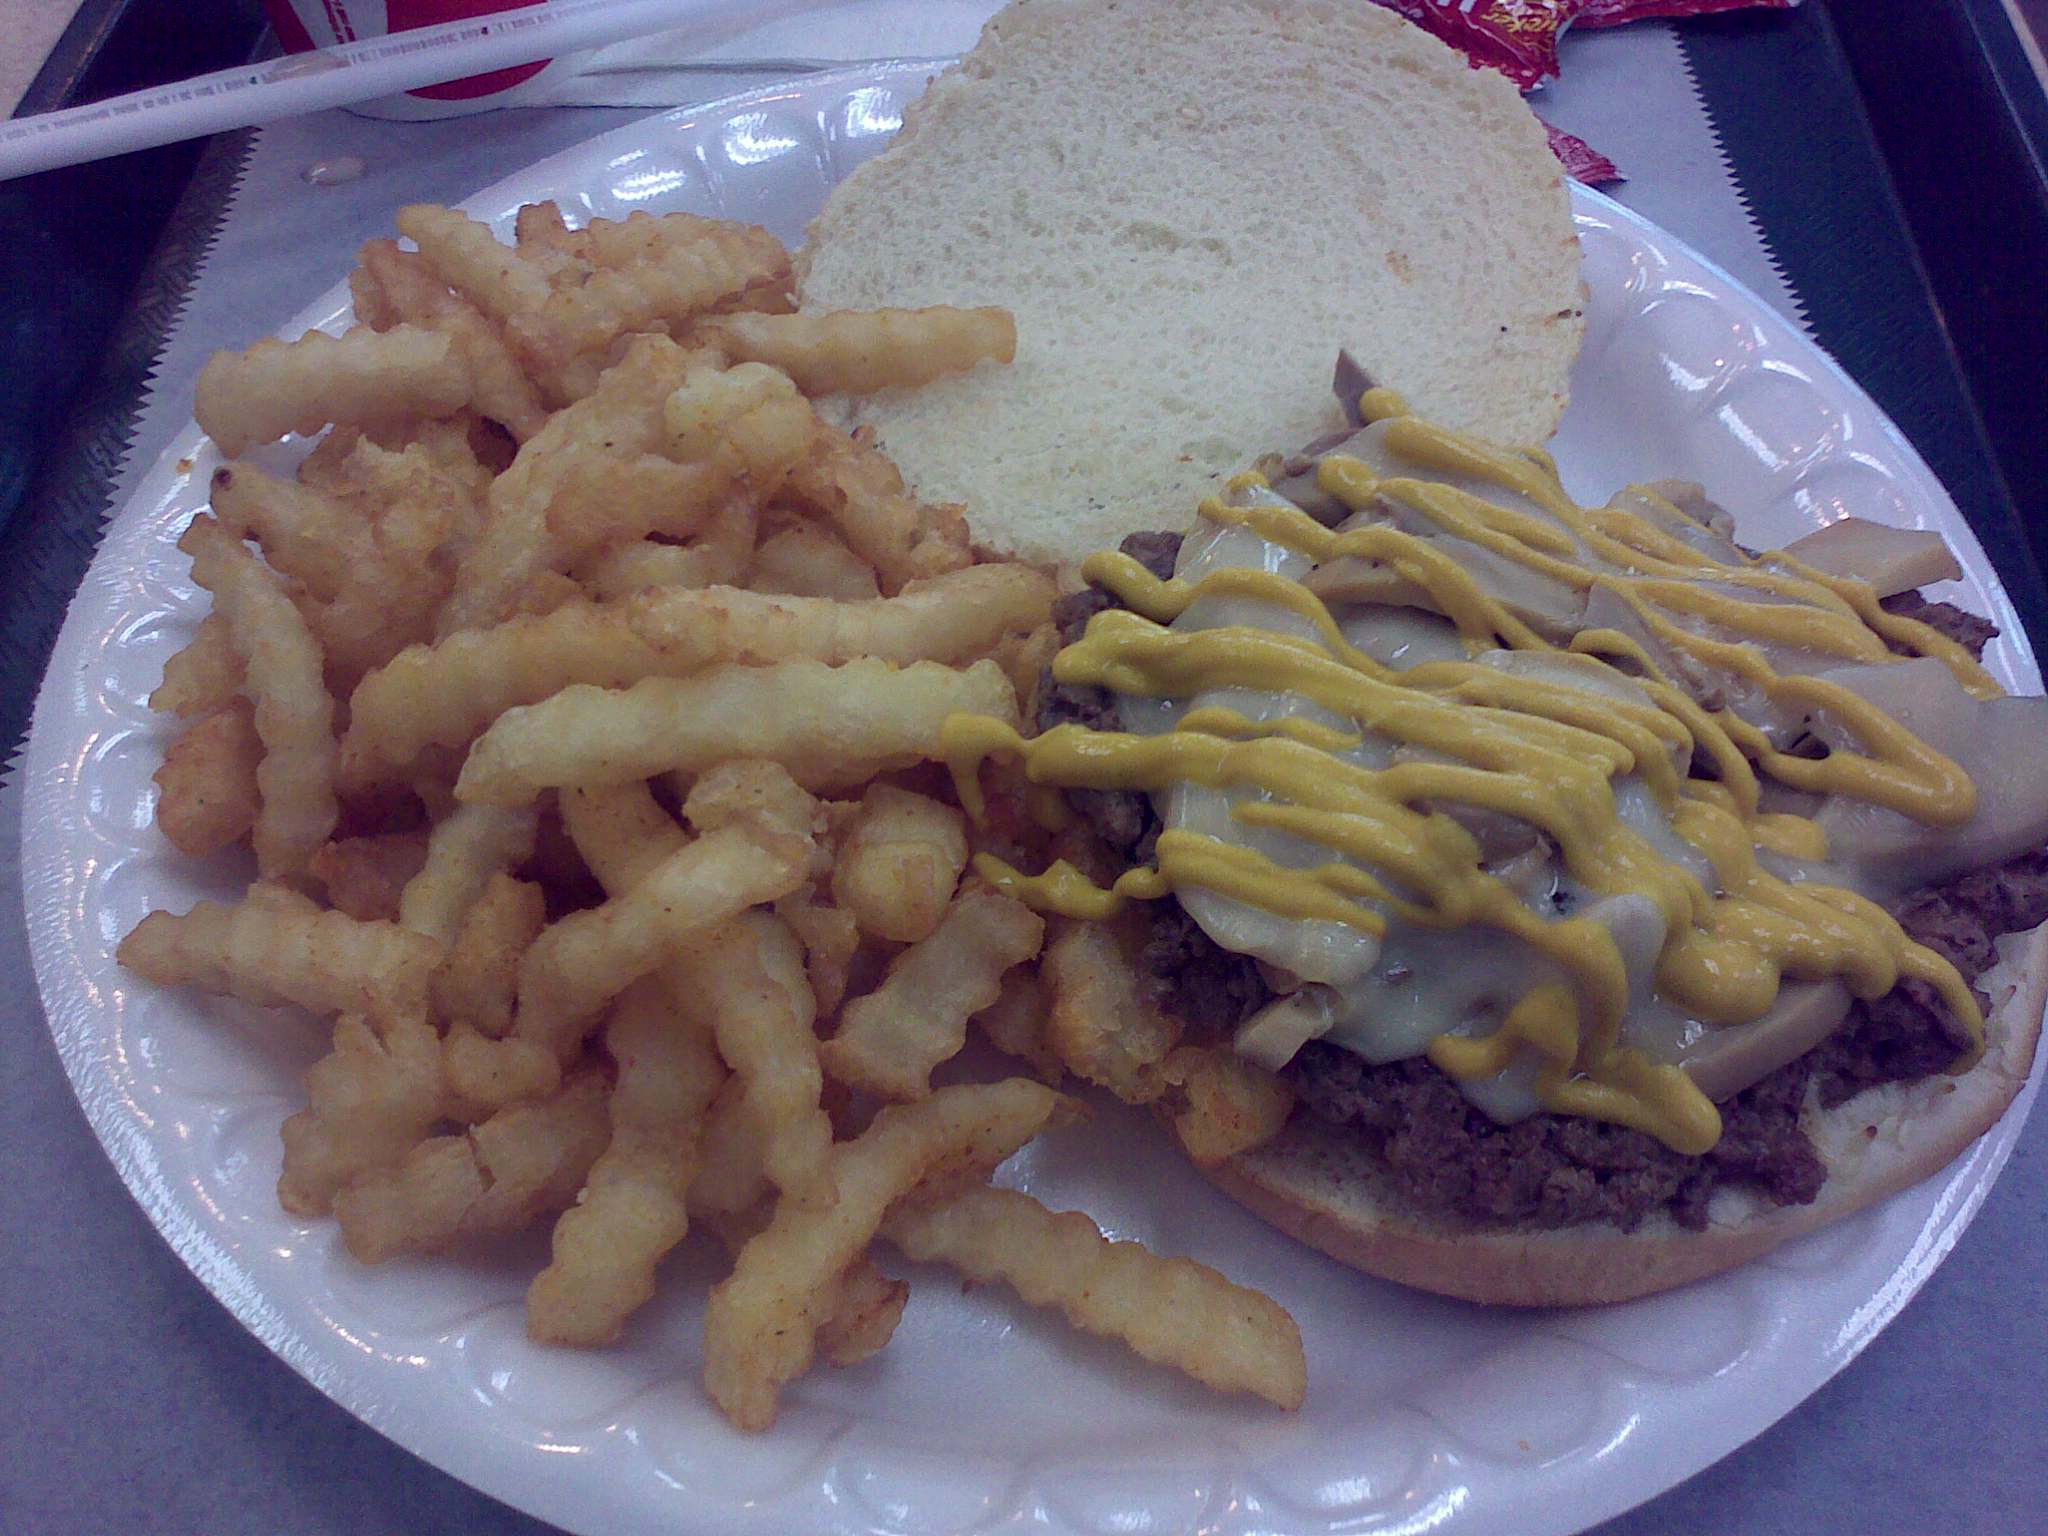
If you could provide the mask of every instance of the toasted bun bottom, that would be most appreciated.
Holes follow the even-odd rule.
[[[2048,993],[2048,926],[2000,940],[2000,961],[1978,984],[1991,1001],[1985,1056],[1967,1072],[1870,1090],[1829,1111],[1810,1094],[1801,1120],[1829,1168],[1815,1203],[1785,1208],[1731,1189],[1714,1196],[1706,1230],[1689,1232],[1661,1213],[1628,1232],[1604,1222],[1554,1230],[1518,1230],[1419,1211],[1398,1197],[1375,1159],[1351,1133],[1298,1116],[1278,1140],[1205,1172],[1219,1187],[1280,1229],[1356,1269],[1426,1290],[1477,1302],[1525,1306],[1581,1305],[1622,1301],[1662,1291],[1729,1269],[1923,1180],[1949,1164],[2003,1115],[2031,1071]]]

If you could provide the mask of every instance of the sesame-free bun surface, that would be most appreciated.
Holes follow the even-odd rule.
[[[1269,448],[1294,448],[1338,422],[1326,383],[1340,345],[1429,418],[1508,442],[1540,442],[1556,428],[1583,326],[1579,256],[1563,180],[1542,128],[1512,87],[1387,10],[1363,0],[1020,0],[991,19],[978,46],[913,105],[893,146],[835,189],[798,260],[802,308],[1003,304],[1018,319],[1017,361],[923,387],[846,401],[848,425],[869,425],[923,498],[964,503],[978,541],[1041,559],[1078,558],[1139,528],[1184,526],[1213,480]]]
[[[1451,1221],[1407,1207],[1392,1192],[1370,1154],[1354,1138],[1299,1113],[1281,1139],[1206,1172],[1221,1188],[1288,1234],[1364,1272],[1454,1297],[1486,1303],[1539,1306],[1617,1302],[1665,1290],[1729,1269],[1929,1177],[1950,1163],[1999,1119],[2025,1082],[2034,1058],[2048,992],[2048,926],[2000,940],[2000,962],[1978,985],[1991,1000],[1985,1056],[1967,1072],[1869,1090],[1828,1111],[1810,1093],[1803,1121],[1828,1167],[1828,1177],[1812,1205],[1781,1207],[1729,1189],[1715,1195],[1704,1232],[1687,1231],[1660,1213],[1631,1232],[1598,1222],[1542,1232]]]

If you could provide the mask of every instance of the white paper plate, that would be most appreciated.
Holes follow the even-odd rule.
[[[1486,1312],[1362,1279],[1274,1235],[1199,1182],[1139,1119],[1112,1115],[1029,1148],[1004,1176],[1171,1252],[1189,1252],[1273,1293],[1301,1319],[1311,1362],[1310,1400],[1297,1417],[1211,1397],[987,1293],[933,1276],[917,1287],[895,1344],[873,1363],[805,1377],[772,1434],[733,1434],[696,1389],[703,1261],[688,1253],[618,1350],[587,1354],[537,1349],[523,1337],[521,1292],[543,1253],[538,1240],[477,1257],[363,1269],[345,1258],[329,1223],[298,1224],[277,1209],[278,1127],[320,1042],[305,1023],[132,985],[110,958],[118,938],[153,906],[182,908],[230,883],[175,856],[152,829],[150,776],[170,735],[143,701],[202,609],[172,540],[202,499],[213,459],[195,429],[177,441],[116,518],[66,621],[35,716],[28,766],[24,867],[31,945],[55,1041],[86,1113],[132,1192],[179,1255],[248,1327],[326,1394],[407,1448],[505,1501],[583,1533],[1268,1532],[1564,1533],[1628,1507],[1710,1463],[1776,1420],[1853,1357],[1918,1289],[1967,1224],[2008,1153],[2026,1105],[1937,1180],[1743,1271],[1657,1299],[1587,1314]],[[1843,513],[1942,529],[1965,565],[1958,598],[2002,625],[1988,664],[2015,691],[2039,691],[2037,667],[1980,546],[1926,467],[1862,392],[1808,342],[1718,269],[1603,197],[1574,189],[1592,317],[1557,455],[1582,497],[1649,475],[1702,479],[1755,543],[1774,544]],[[623,128],[506,179],[467,205],[505,230],[520,202],[552,196],[576,215],[691,208],[759,221],[794,241],[833,183],[886,142],[926,71],[905,65],[830,74]],[[286,330],[336,323],[346,304],[337,287]]]

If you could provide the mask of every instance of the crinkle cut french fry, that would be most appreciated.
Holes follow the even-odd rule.
[[[1168,1087],[1161,1065],[1179,1039],[1179,1024],[1152,1003],[1131,953],[1132,935],[1095,922],[1057,922],[1041,967],[1052,1000],[1045,1024],[1044,1043],[1071,1073],[1106,1088],[1126,1102],[1140,1104],[1154,1102]]]
[[[807,395],[871,392],[890,388],[919,386],[986,361],[1009,363],[1015,356],[1016,326],[1010,311],[999,308],[963,309],[939,306],[921,309],[887,309],[780,315],[738,314],[713,317],[698,324],[695,334],[713,343],[732,360],[767,363],[787,373]]]
[[[829,598],[769,595],[729,587],[641,593],[625,602],[638,636],[663,659],[665,672],[677,676],[712,659],[758,663],[804,658],[837,663],[867,656],[904,665],[919,660],[953,661],[981,654],[1008,630],[1033,628],[1048,615],[1056,592],[1051,580],[1022,564],[986,564],[905,586],[896,596],[852,603]]]
[[[538,815],[532,808],[514,809],[480,806],[459,806],[435,825],[428,841],[425,863],[403,888],[398,917],[406,927],[452,945],[465,918],[494,877],[531,857],[538,829]]]
[[[306,1073],[309,1107],[285,1120],[282,1129],[284,1156],[278,1191],[281,1206],[296,1216],[327,1214],[337,1193],[358,1176],[375,1169],[395,1166],[424,1138],[440,1116],[443,1100],[440,1040],[425,1019],[400,1019],[387,1026],[381,1035],[360,1017],[344,1016],[336,1021],[332,1050]]]
[[[871,1357],[890,1341],[910,1292],[908,1284],[884,1274],[865,1251],[820,1291],[816,1352],[834,1367],[849,1367]],[[772,1215],[767,1201],[742,1208],[709,1212],[707,1223],[735,1259],[747,1242],[766,1228]]]
[[[624,895],[662,862],[678,853],[688,843],[684,831],[658,803],[644,780],[606,786],[576,785],[563,789],[558,800],[563,823],[576,848],[610,896]]]
[[[732,501],[714,511],[697,534],[681,545],[640,540],[618,545],[572,565],[574,576],[593,597],[613,601],[649,587],[694,588],[735,583],[746,570],[753,548],[755,517],[743,501]]]
[[[329,905],[358,920],[397,920],[401,894],[407,883],[419,873],[427,858],[427,839],[418,833],[392,833],[331,841],[315,851],[307,872],[325,886]]]
[[[913,943],[928,936],[941,922],[968,859],[965,817],[955,807],[892,785],[870,784],[853,819],[840,839],[830,884],[835,904],[849,912],[865,932],[894,942]]]
[[[965,521],[957,508],[923,505],[908,493],[899,472],[884,456],[857,438],[819,422],[809,456],[792,470],[788,483],[789,494],[833,525],[849,545],[876,569],[885,591],[894,592],[907,582],[966,567],[972,560]]]
[[[556,1091],[562,1079],[562,1066],[550,1046],[529,1040],[483,1034],[466,1022],[451,1022],[442,1043],[443,1073],[451,1116],[473,1126],[509,1106],[542,1099]]]
[[[511,1030],[519,964],[526,950],[546,925],[545,898],[541,886],[500,873],[492,875],[461,917],[446,958],[434,977],[430,992],[434,1013],[452,1030],[465,1027],[486,1038],[499,1040]],[[405,919],[403,901],[400,922],[414,926]]]
[[[743,1081],[729,1077],[709,1108],[700,1148],[700,1167],[688,1190],[688,1205],[693,1216],[735,1217],[756,1207],[771,1195],[765,1170],[765,1132]]]
[[[881,596],[874,569],[833,534],[811,525],[798,525],[771,535],[756,548],[745,585],[757,592],[829,598],[844,602],[868,601]]]
[[[653,1296],[656,1264],[688,1231],[686,1191],[697,1165],[704,1118],[726,1074],[706,1024],[695,1012],[682,1009],[662,982],[650,977],[622,993],[605,1025],[605,1043],[618,1071],[608,1108],[612,1133],[605,1152],[592,1167],[579,1201],[559,1218],[552,1235],[552,1261],[533,1281],[527,1296],[528,1333],[543,1342],[589,1346],[615,1340],[626,1317]]]
[[[718,250],[729,262],[750,264],[760,269],[766,279],[787,284],[790,275],[787,253],[777,238],[760,226],[687,213],[673,213],[657,216],[637,210],[623,220],[592,219],[578,234],[591,258],[606,265],[622,266],[644,261],[658,261],[671,252],[710,248]]]
[[[816,1333],[817,1352],[833,1367],[849,1367],[869,1358],[888,1344],[902,1315],[910,1291],[907,1282],[887,1276],[864,1254],[841,1274],[836,1293]]]
[[[359,265],[350,271],[347,281],[354,315],[358,323],[380,332],[388,330],[399,323],[400,317],[394,304],[377,277],[363,266]]]
[[[276,440],[291,432],[310,433],[330,424],[375,425],[415,416],[450,416],[470,403],[470,380],[448,337],[413,326],[398,326],[385,332],[362,328],[337,338],[315,330],[290,343],[268,338],[239,353],[217,352],[202,369],[195,388],[195,417],[226,457],[235,457],[254,444]]]
[[[997,1050],[1028,1064],[1036,1077],[1058,1087],[1064,1068],[1045,1043],[1045,1024],[1049,1000],[1039,969],[1019,966],[1005,973],[997,1000],[976,1014],[971,1022]]]
[[[818,1105],[821,1079],[812,1027],[817,1007],[805,975],[803,950],[787,926],[769,913],[744,912],[707,933],[668,963],[662,976],[675,1005],[704,1010],[744,1100],[738,1110],[760,1139],[764,1171],[780,1189],[799,1199],[819,1198],[832,1126]],[[579,849],[616,899],[634,900],[668,861],[680,857],[681,832],[658,807],[643,783],[610,790],[572,789],[562,795],[563,818]],[[817,804],[771,764],[732,762],[707,773],[686,801],[685,812],[707,837],[751,835],[786,844],[807,845],[822,829]]]
[[[517,314],[539,310],[551,292],[546,274],[519,251],[501,244],[487,226],[453,209],[418,203],[400,209],[394,219],[400,233],[414,242],[435,275],[500,324]]]
[[[764,1173],[786,1197],[803,1205],[829,1202],[832,1193],[827,1168],[832,1140],[832,1124],[820,1105],[822,1078],[812,1026],[817,1007],[805,974],[802,948],[785,923],[767,912],[746,912],[725,924],[698,945],[677,968],[678,994],[703,1000],[722,1055],[743,1086],[747,1110],[762,1135]]]
[[[759,230],[757,238],[744,241],[707,240],[673,244],[649,260],[594,270],[580,283],[552,291],[538,308],[510,316],[505,324],[509,339],[537,368],[554,368],[610,344],[616,337],[665,325],[683,325],[698,313],[760,285],[785,281],[789,260],[779,241]]]
[[[544,424],[548,411],[503,339],[473,303],[451,292],[420,254],[403,250],[388,238],[369,241],[358,254],[361,267],[375,282],[390,324],[379,325],[358,306],[359,318],[381,330],[397,323],[413,323],[448,336],[469,377],[473,404],[480,414],[504,427],[516,441],[524,442]]]
[[[1025,634],[1010,634],[997,641],[990,657],[1002,666],[1018,696],[1023,719],[1036,719],[1039,712],[1039,691],[1054,658],[1061,646],[1057,627],[1048,622]]]
[[[566,1080],[559,1091],[545,1100],[506,1108],[464,1135],[432,1138],[417,1145],[397,1166],[362,1174],[335,1198],[334,1209],[346,1246],[358,1261],[375,1265],[402,1254],[437,1251],[466,1238],[515,1232],[542,1214],[568,1206],[610,1137],[603,1075],[586,1071]]]
[[[495,804],[526,805],[544,789],[573,784],[616,784],[680,769],[691,773],[735,756],[779,761],[804,787],[816,790],[862,782],[873,775],[934,757],[943,720],[962,710],[1016,721],[1014,693],[996,664],[984,661],[960,670],[925,661],[901,668],[864,658],[836,667],[804,660],[766,667],[716,666],[685,679],[649,678],[621,691],[574,685],[539,703],[505,712],[473,745],[457,785],[458,798]]]
[[[350,700],[350,725],[341,752],[351,783],[405,767],[430,746],[462,747],[492,721],[516,705],[538,703],[574,683],[621,688],[659,671],[659,657],[635,634],[625,612],[573,601],[544,615],[521,615],[490,626],[459,632],[433,643],[410,645],[358,684]]]
[[[165,985],[186,985],[264,1006],[296,1004],[321,1014],[357,1013],[381,1022],[424,1016],[429,982],[443,951],[435,941],[387,922],[359,922],[340,913],[266,898],[258,888],[236,907],[201,902],[185,915],[153,911],[120,943],[116,961],[148,980]]]
[[[813,409],[783,372],[763,365],[746,363],[730,370],[706,364],[692,368],[679,388],[663,403],[668,452],[675,458],[718,466],[743,479],[755,500],[765,500],[779,488],[791,469],[809,451],[814,425]]]
[[[1282,1079],[1226,1047],[1181,1046],[1169,1054],[1162,1067],[1165,1078],[1179,1090],[1168,1110],[1172,1128],[1184,1151],[1196,1163],[1205,1166],[1221,1162],[1271,1141],[1285,1127],[1296,1100],[1291,1087]]]
[[[1044,938],[1044,921],[1021,903],[984,888],[970,888],[955,900],[936,930],[897,957],[881,987],[844,1005],[839,1032],[818,1049],[824,1068],[839,1081],[898,1101],[927,1096],[931,1071],[964,1047],[969,1017],[996,1001],[1004,972],[1037,954]]]
[[[1306,1368],[1299,1329],[1279,1304],[1187,1258],[1163,1258],[1136,1242],[1109,1240],[1089,1217],[1073,1211],[1055,1214],[1021,1191],[982,1186],[925,1209],[914,1206],[892,1214],[883,1230],[911,1259],[946,1262],[977,1282],[1003,1281],[1032,1305],[1057,1307],[1079,1330],[1122,1340],[1143,1358],[1178,1369],[1218,1391],[1248,1391],[1286,1409],[1299,1408],[1306,1390]]]
[[[830,818],[823,803],[800,787],[784,768],[770,760],[739,758],[717,764],[701,775],[687,790],[682,808],[684,818],[701,833],[732,825],[766,837],[797,838],[816,848],[807,875],[821,874],[830,866],[831,850],[818,842],[830,831]]]
[[[264,751],[248,704],[238,699],[191,724],[166,750],[164,760],[152,778],[160,789],[154,815],[159,828],[174,847],[191,857],[206,857],[249,836],[261,811],[261,799],[257,775]]]
[[[724,466],[678,462],[654,453],[620,455],[595,449],[571,448],[558,455],[546,522],[550,561],[570,567],[600,551],[652,535],[679,540],[697,534],[736,494],[735,474]]]
[[[801,884],[810,846],[792,838],[762,838],[729,827],[705,835],[662,862],[632,888],[595,909],[568,915],[545,930],[522,958],[514,1037],[549,1046],[565,1061],[572,1056],[590,1022],[615,995],[670,956],[751,906],[772,901]]]
[[[202,620],[189,643],[166,660],[162,681],[149,698],[150,709],[187,718],[209,715],[229,706],[239,697],[245,681],[245,664],[236,650],[225,617],[214,612]]]
[[[821,1020],[835,1016],[849,985],[851,965],[861,942],[858,927],[851,914],[819,900],[814,887],[803,887],[776,902],[775,912],[801,940],[806,954],[806,971]]]
[[[253,831],[259,866],[266,877],[298,872],[335,826],[339,814],[334,789],[338,752],[333,733],[333,705],[324,685],[320,649],[275,577],[241,544],[204,513],[189,525],[178,546],[192,557],[194,580],[213,594],[217,612],[225,618],[235,650],[245,658],[245,681],[265,755],[256,772],[263,803]]]
[[[356,687],[343,754],[351,782],[407,765],[428,745],[461,746],[514,706],[540,703],[574,684],[622,689],[651,676],[687,677],[716,661],[759,663],[806,658],[835,663],[873,658],[905,664],[928,658],[950,661],[974,653],[1006,629],[1028,623],[1051,602],[1051,583],[1027,566],[979,566],[871,603],[768,596],[727,587],[641,593],[618,604],[571,603],[543,616],[523,616],[405,649]]]
[[[1011,1079],[997,1084],[949,1087],[914,1105],[885,1108],[863,1136],[835,1147],[830,1166],[838,1198],[816,1209],[782,1201],[768,1227],[744,1246],[731,1275],[712,1290],[705,1321],[705,1386],[736,1426],[751,1431],[767,1429],[775,1419],[779,1389],[808,1367],[815,1355],[817,1331],[837,1298],[835,1281],[862,1253],[894,1203],[934,1170],[953,1175],[992,1169],[1047,1125],[1065,1102],[1048,1088],[1028,1080]]]
[[[346,582],[361,547],[362,520],[357,511],[326,492],[273,475],[253,463],[235,461],[216,468],[209,485],[209,502],[222,527],[238,539],[255,539],[274,571],[299,583],[310,596],[321,601],[331,600]]]
[[[694,357],[665,336],[636,336],[618,363],[604,372],[591,395],[555,413],[541,430],[522,445],[511,466],[492,483],[488,496],[489,519],[458,565],[454,589],[438,620],[439,636],[494,623],[505,616],[527,578],[563,558],[548,525],[549,509],[578,456],[564,451],[581,442],[604,442],[611,453],[623,456],[659,451],[662,441],[662,404],[682,379]]]

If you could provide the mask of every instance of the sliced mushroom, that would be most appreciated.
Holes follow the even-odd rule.
[[[1830,796],[1815,818],[1828,836],[1831,862],[1854,872],[1859,887],[1875,894],[1918,886],[1967,869],[1989,866],[2048,842],[2048,778],[2038,767],[2042,743],[2048,740],[2048,699],[2034,697],[1973,698],[1938,659],[1844,666],[1819,674],[1874,704],[1963,769],[1975,783],[1977,804],[1973,818],[1961,827],[1930,827],[1899,813],[1845,796]],[[1861,750],[1853,731],[1824,709],[1812,716],[1813,735],[1837,750]]]
[[[1961,577],[1961,569],[1942,534],[1929,530],[1898,528],[1851,516],[1826,525],[1786,545],[1783,552],[1826,574],[1864,580],[1882,597]]]
[[[1848,992],[1836,981],[1812,983],[1796,982],[1784,984],[1774,1005],[1757,1019],[1741,1025],[1708,1028],[1680,1054],[1679,1063],[1702,1091],[1716,1102],[1728,1099],[1819,1044],[1839,1026],[1851,1003]]]
[[[1427,592],[1402,576],[1391,566],[1359,556],[1343,556],[1318,566],[1304,580],[1303,585],[1326,604],[1372,604],[1423,609],[1432,612],[1440,611]]]
[[[1712,559],[1726,565],[1745,565],[1748,555],[1733,539],[1733,518],[1706,496],[1702,486],[1690,481],[1664,480],[1625,488],[1610,499],[1609,506],[1641,518]]]
[[[1309,985],[1275,999],[1239,1026],[1233,1040],[1234,1051],[1272,1072],[1284,1068],[1307,1042],[1327,1034],[1334,1021],[1335,992],[1326,986]]]

